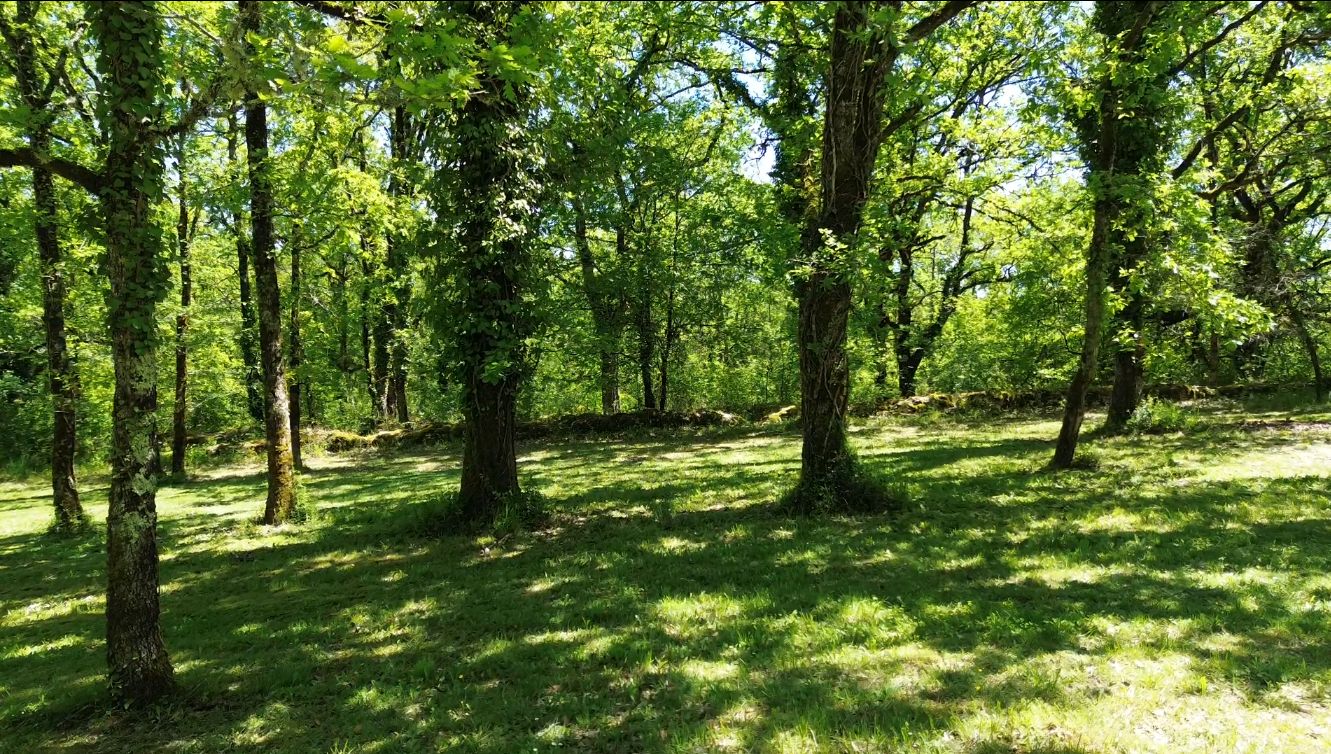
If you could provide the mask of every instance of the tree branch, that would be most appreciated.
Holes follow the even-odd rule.
[[[939,9],[917,23],[908,30],[905,36],[905,42],[910,43],[918,42],[925,38],[969,7],[976,4],[976,0],[949,0]]]
[[[104,184],[102,177],[96,172],[82,165],[50,155],[37,153],[27,146],[13,149],[0,148],[0,168],[13,167],[43,168],[84,188],[94,194],[99,193]]]

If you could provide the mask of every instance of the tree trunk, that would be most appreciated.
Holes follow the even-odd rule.
[[[1137,187],[1129,184],[1147,170],[1159,168],[1148,163],[1159,158],[1162,136],[1159,107],[1146,102],[1150,87],[1165,86],[1164,81],[1141,72],[1123,84],[1108,76],[1101,82],[1099,108],[1092,125],[1079,125],[1080,137],[1089,168],[1086,179],[1094,197],[1093,228],[1086,269],[1086,320],[1081,357],[1068,391],[1060,433],[1051,466],[1068,469],[1073,463],[1085,414],[1086,394],[1098,370],[1098,356],[1103,336],[1109,274],[1115,262],[1114,249],[1132,246],[1126,261],[1144,258],[1145,228],[1124,229],[1124,193]],[[1141,42],[1161,3],[1152,2],[1122,3],[1101,2],[1096,5],[1093,25],[1109,43],[1119,45],[1115,56],[1126,68],[1138,61]],[[1121,100],[1140,101],[1129,114],[1120,115]],[[1145,213],[1139,209],[1127,219],[1141,223]],[[1135,391],[1136,387],[1130,380],[1125,386]]]
[[[273,197],[265,103],[251,87],[246,93],[245,105],[247,154],[250,178],[252,241],[258,302],[260,353],[264,376],[265,422],[268,466],[268,492],[263,522],[271,525],[287,522],[296,508],[290,416],[282,342],[280,293],[273,235]],[[262,9],[258,0],[240,0],[241,24],[246,33],[260,34]],[[246,52],[252,61],[255,55],[253,42],[246,40]]]
[[[1323,371],[1316,339],[1308,327],[1305,319],[1297,309],[1291,306],[1289,310],[1300,340],[1309,357],[1314,379],[1315,400],[1319,403],[1325,402],[1327,398],[1327,384],[1324,378]]]
[[[77,449],[76,408],[79,390],[77,375],[67,344],[64,307],[65,291],[65,271],[58,234],[58,208],[52,173],[45,168],[33,167],[34,225],[42,279],[43,301],[43,323],[47,355],[48,382],[52,400],[53,420],[51,467],[55,529],[61,532],[71,532],[83,527],[87,519],[80,502],[76,483],[75,458]],[[51,118],[49,97],[39,79],[34,44],[40,33],[35,24],[38,2],[25,1],[17,3],[15,46],[14,50],[18,86],[23,102],[30,110],[27,138],[33,153],[47,153],[51,140]]]
[[[1208,386],[1213,388],[1219,386],[1220,376],[1220,336],[1215,330],[1211,330],[1209,338],[1208,355]]]
[[[232,215],[232,229],[237,251],[241,324],[239,339],[245,374],[244,379],[249,413],[254,420],[260,422],[264,421],[264,410],[263,383],[257,343],[257,323],[250,274],[250,260],[252,256],[245,230],[245,218],[242,210],[236,209]],[[229,162],[238,179],[241,171],[237,159],[238,125],[233,115],[228,115],[227,145]]]
[[[601,341],[600,352],[600,370],[599,381],[603,414],[609,415],[618,413],[622,410],[619,389],[619,333],[597,333]]]
[[[1144,380],[1143,363],[1145,354],[1144,325],[1144,302],[1140,293],[1128,292],[1128,303],[1117,319],[1129,339],[1128,343],[1116,343],[1115,360],[1115,377],[1111,392],[1107,420],[1108,427],[1124,427],[1138,407]],[[1127,288],[1126,276],[1121,276],[1121,291]]]
[[[660,365],[660,382],[659,405],[662,411],[667,410],[669,363],[671,348],[676,337],[674,315],[674,302],[675,292],[672,285],[667,297],[667,306],[664,339],[661,350]]]
[[[188,347],[187,340],[192,291],[190,256],[190,218],[188,204],[188,181],[186,175],[185,139],[183,135],[177,161],[179,181],[177,236],[181,289],[181,312],[176,316],[175,377],[175,388],[173,418],[172,475],[181,478],[185,473],[185,460],[187,433],[187,365]]]
[[[575,214],[575,243],[581,269],[584,292],[588,299],[597,340],[600,365],[599,381],[603,415],[618,414],[621,409],[619,390],[619,363],[623,324],[622,319],[623,307],[622,300],[616,302],[607,287],[605,280],[598,271],[588,237],[586,211],[580,199],[576,197],[572,201]],[[625,243],[623,229],[617,231],[617,245],[622,252]]]
[[[53,410],[52,461],[52,483],[56,530],[68,533],[82,527],[87,519],[80,501],[76,483],[75,460],[77,447],[76,410],[79,388],[77,373],[67,347],[64,312],[64,265],[58,238],[56,198],[51,172],[36,167],[32,171],[34,195],[36,236],[41,266],[43,287],[43,321],[46,342],[48,374]],[[49,146],[40,135],[29,140],[34,151],[45,151]]]
[[[801,235],[801,247],[809,272],[797,285],[799,313],[798,346],[802,393],[802,444],[801,487],[843,490],[853,471],[853,460],[847,443],[845,419],[848,405],[849,371],[845,348],[852,287],[835,262],[847,252],[825,246],[825,233],[845,249],[853,247],[860,228],[880,143],[885,109],[885,79],[895,63],[895,50],[887,42],[890,32],[871,23],[872,3],[848,2],[838,6],[834,23],[823,140],[820,206],[817,215],[806,219]]]
[[[378,400],[376,407],[376,415],[381,422],[389,419],[395,415],[389,383],[391,334],[389,303],[379,307],[372,332],[373,355],[372,362],[372,378],[374,385],[374,393]]]
[[[461,214],[459,243],[463,257],[455,269],[462,281],[460,307],[464,321],[485,322],[489,327],[461,327],[458,344],[462,360],[462,404],[465,420],[463,464],[459,494],[460,515],[472,523],[493,524],[505,499],[521,493],[517,471],[515,432],[516,398],[528,358],[523,344],[534,326],[522,302],[529,275],[534,275],[529,211],[535,193],[526,132],[520,125],[525,117],[527,86],[516,82],[506,84],[490,73],[480,74],[475,93],[462,108],[455,142],[458,183],[463,188],[450,197]],[[468,13],[487,41],[507,42],[508,25],[523,8],[521,4],[496,5],[469,4]]]
[[[654,389],[653,366],[655,347],[655,333],[651,319],[650,302],[646,302],[640,306],[637,319],[637,323],[639,338],[639,368],[641,377],[643,398],[641,403],[644,410],[652,411],[658,408]]]
[[[390,234],[388,239],[387,268],[391,278],[390,292],[391,298],[384,312],[389,328],[390,342],[388,350],[389,361],[387,385],[389,414],[395,417],[399,423],[407,423],[409,416],[407,401],[407,353],[405,336],[406,324],[405,312],[411,293],[406,262],[408,249],[403,248],[407,240],[396,232]],[[390,145],[396,166],[390,177],[390,193],[396,198],[409,198],[415,193],[401,174],[404,163],[419,159],[413,145],[413,121],[405,107],[396,107],[392,116]]]
[[[153,211],[162,197],[163,159],[156,135],[148,130],[162,118],[157,88],[161,78],[151,67],[161,58],[161,22],[152,4],[108,2],[89,5],[87,10],[98,45],[98,68],[112,100],[105,109],[111,119],[100,198],[105,220],[110,295],[108,309],[115,380],[108,521],[107,653],[112,694],[134,703],[149,703],[166,693],[172,685],[172,668],[160,634],[155,496],[160,463],[156,430],[158,345],[156,306],[166,290],[165,254],[154,226]]]
[[[1113,213],[1112,201],[1103,191],[1095,199],[1092,237],[1086,267],[1087,290],[1085,302],[1085,327],[1080,360],[1067,394],[1061,428],[1052,465],[1058,468],[1070,468],[1074,459],[1085,414],[1086,394],[1095,377],[1098,363],[1098,353],[1102,334],[1111,251],[1109,247],[1108,235]],[[1101,155],[1113,159],[1113,133],[1112,120],[1105,118],[1102,130]]]
[[[803,430],[801,481],[803,485],[839,485],[850,472],[852,460],[847,442],[845,420],[848,404],[849,372],[845,348],[851,293],[850,284],[819,271],[800,284],[798,338],[801,380],[801,419]]]
[[[516,459],[516,386],[510,383],[496,384],[484,381],[474,370],[464,382],[464,456],[459,498],[462,515],[469,521],[493,521],[502,497],[520,493]]]
[[[916,395],[916,376],[923,359],[923,352],[916,349],[898,360],[898,386],[902,398],[910,398]]]
[[[304,470],[301,448],[302,406],[301,401],[303,386],[300,377],[300,368],[303,362],[303,347],[301,337],[301,292],[302,288],[300,246],[303,240],[298,230],[293,235],[291,246],[291,277],[290,343],[289,374],[291,375],[289,400],[292,461],[294,469]]]

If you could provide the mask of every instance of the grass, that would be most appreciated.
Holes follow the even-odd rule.
[[[1327,420],[1316,406],[1268,405],[1238,416],[1233,405],[1203,412],[1203,427],[1187,433],[1097,438],[1093,470],[1044,473],[1058,426],[1048,417],[892,420],[855,425],[852,437],[863,464],[909,490],[904,509],[887,516],[788,518],[774,513],[774,502],[794,480],[800,450],[796,435],[759,430],[533,443],[520,450],[523,476],[555,509],[549,528],[495,538],[421,536],[431,505],[458,483],[456,451],[314,457],[302,485],[318,514],[303,527],[258,526],[265,485],[258,465],[220,466],[160,492],[163,626],[182,690],[178,700],[142,714],[113,709],[104,702],[103,541],[48,539],[49,501],[40,479],[0,484],[0,751],[142,752],[938,752],[1056,754],[1115,752],[1326,752],[1331,742],[1331,437],[1324,433],[1227,428],[1243,418]],[[104,481],[86,493],[96,520],[104,520]]]

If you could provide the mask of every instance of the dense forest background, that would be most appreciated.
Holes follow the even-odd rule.
[[[828,33],[832,9],[796,4],[576,4],[554,14],[560,45],[540,71],[540,101],[526,124],[538,166],[539,284],[523,303],[540,322],[526,337],[527,364],[517,409],[524,418],[597,411],[777,406],[800,401],[790,223],[783,221],[777,140],[763,119],[780,117],[779,46]],[[856,292],[848,344],[851,403],[925,392],[1062,388],[1077,369],[1092,211],[1070,109],[1083,107],[1096,51],[1087,4],[983,2],[901,57],[886,103],[892,115],[858,248],[846,272]],[[1114,272],[1117,291],[1150,291],[1139,317],[1146,380],[1172,383],[1313,382],[1316,349],[1326,344],[1327,73],[1317,3],[1188,3],[1171,26],[1179,69],[1161,80],[1163,147],[1151,170],[1146,252]],[[461,388],[438,341],[452,331],[429,282],[441,218],[424,193],[446,168],[432,142],[441,117],[409,102],[419,87],[447,87],[448,70],[413,84],[390,58],[383,24],[343,21],[302,3],[265,3],[263,48],[271,146],[276,258],[289,379],[304,425],[361,431],[404,421],[456,422]],[[182,410],[191,435],[258,426],[262,412],[244,137],[240,99],[216,83],[235,58],[230,4],[164,4],[163,110],[178,113],[207,97],[210,110],[164,144],[164,190],[153,211],[169,250],[156,326],[167,350],[157,364],[157,391],[164,418]],[[0,456],[43,466],[54,436],[43,313],[43,263],[33,231],[35,207],[29,170],[0,171],[2,266]],[[55,182],[67,347],[76,389],[79,455],[104,459],[111,430],[112,367],[103,235],[87,190]],[[83,159],[105,148],[90,113],[98,82],[79,7],[45,2],[26,21],[42,77],[56,64],[49,114],[56,152]],[[20,144],[27,116],[8,51],[6,142]],[[429,11],[403,6],[388,24],[430,24]],[[176,342],[188,361],[188,390],[177,390]],[[390,5],[370,3],[357,12],[370,19]],[[1102,359],[1099,379],[1112,382],[1113,359]],[[819,119],[808,109],[795,127],[813,128]],[[793,71],[809,87],[817,69]]]

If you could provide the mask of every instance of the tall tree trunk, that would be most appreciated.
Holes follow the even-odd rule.
[[[39,256],[43,294],[43,319],[47,356],[48,382],[52,400],[53,424],[51,464],[55,530],[69,533],[83,527],[87,519],[80,502],[76,483],[75,460],[77,447],[76,408],[79,390],[77,375],[67,344],[64,309],[65,289],[65,271],[58,234],[58,209],[52,174],[47,168],[31,167],[34,201],[34,227]],[[17,77],[21,98],[30,111],[27,138],[32,152],[45,154],[50,148],[52,116],[47,88],[39,79],[34,42],[41,35],[35,21],[39,3],[26,0],[18,3],[13,43]]]
[[[388,350],[387,408],[400,424],[408,421],[409,415],[407,400],[407,353],[405,336],[406,326],[405,314],[411,292],[408,274],[406,240],[399,232],[389,234],[386,265],[391,278],[390,287],[391,298],[383,311],[389,327],[390,344]],[[410,198],[414,193],[410,184],[401,173],[406,162],[417,160],[417,153],[413,146],[414,123],[407,109],[400,106],[394,109],[392,116],[390,145],[395,166],[390,178],[390,193],[397,198]]]
[[[250,262],[252,255],[245,229],[245,219],[243,211],[237,207],[232,214],[232,229],[237,253],[241,323],[239,339],[243,365],[245,370],[244,379],[249,414],[255,421],[262,422],[264,418],[263,380],[258,350],[257,335],[258,329],[250,273]],[[227,148],[229,163],[238,180],[242,172],[238,159],[239,125],[233,114],[228,114]]]
[[[639,368],[642,384],[642,408],[651,411],[658,408],[654,387],[653,366],[655,347],[655,331],[651,319],[650,302],[641,304],[636,318],[639,338]]]
[[[489,327],[467,327],[459,334],[458,349],[463,358],[461,380],[464,421],[464,449],[459,501],[462,516],[475,523],[493,523],[505,498],[521,493],[517,471],[515,425],[517,392],[523,378],[527,354],[522,344],[533,328],[521,302],[532,270],[530,200],[537,187],[532,181],[526,131],[520,126],[526,114],[527,86],[517,83],[505,84],[492,74],[482,73],[472,96],[462,108],[456,139],[458,183],[463,189],[451,197],[461,214],[460,232],[461,262],[455,269],[462,279],[460,311],[467,320],[488,323]],[[506,42],[512,17],[524,11],[525,4],[476,4],[467,5],[467,11],[485,45]]]
[[[1324,376],[1317,342],[1305,319],[1295,306],[1291,305],[1288,309],[1301,343],[1308,355],[1313,373],[1314,381],[1315,400],[1319,403],[1325,402],[1327,398],[1327,383]]]
[[[576,197],[572,201],[575,214],[575,243],[581,270],[584,293],[587,297],[595,330],[600,365],[599,382],[603,415],[618,414],[621,409],[619,389],[619,363],[623,325],[623,302],[615,299],[598,270],[588,237],[587,214],[581,199]],[[626,244],[624,231],[621,227],[617,232],[617,247],[622,252]]]
[[[292,458],[294,469],[304,470],[301,448],[302,405],[301,400],[303,386],[300,377],[300,368],[303,362],[303,346],[301,338],[301,295],[302,289],[301,266],[301,244],[303,240],[298,228],[293,235],[291,246],[291,288],[290,292],[291,306],[289,330],[290,330],[290,357],[289,362],[291,379],[289,400],[290,406],[290,423]]]
[[[389,383],[391,335],[392,329],[389,319],[389,303],[384,303],[379,309],[372,332],[373,355],[372,364],[372,378],[374,386],[374,393],[378,400],[376,407],[376,415],[381,422],[394,417],[395,413],[392,403],[392,394]]]
[[[848,2],[839,5],[835,16],[823,138],[820,205],[816,216],[807,218],[801,233],[801,254],[810,271],[797,284],[799,316],[798,345],[802,394],[801,418],[803,434],[800,485],[806,489],[827,488],[842,491],[853,473],[853,460],[847,443],[845,418],[848,404],[849,376],[846,346],[848,319],[852,301],[850,283],[831,258],[846,252],[827,248],[825,233],[846,248],[853,247],[859,230],[882,135],[885,101],[884,81],[895,62],[895,49],[888,44],[889,32],[870,22],[876,3]]]
[[[667,408],[669,364],[671,348],[677,337],[674,313],[674,305],[675,293],[673,284],[667,296],[667,306],[664,338],[661,351],[660,364],[660,382],[659,405],[664,412]]]
[[[247,153],[250,181],[252,242],[258,302],[260,352],[264,375],[265,421],[268,467],[268,490],[264,518],[266,524],[281,524],[291,517],[296,508],[290,416],[282,342],[280,293],[273,235],[273,196],[265,105],[252,86],[246,92],[245,104]],[[259,35],[262,23],[262,4],[254,0],[240,0],[241,26],[247,34]],[[253,42],[247,39],[245,50],[251,61],[256,55]]]
[[[182,135],[180,148],[177,158],[177,169],[179,173],[177,239],[181,289],[181,312],[176,316],[175,375],[175,388],[173,418],[172,463],[172,475],[179,477],[185,475],[185,460],[187,433],[187,367],[188,347],[187,340],[192,291],[190,256],[190,216],[188,204],[188,182],[186,171],[185,137]]]
[[[156,307],[166,291],[166,259],[152,215],[163,194],[162,148],[155,134],[148,132],[162,117],[157,88],[161,78],[153,68],[161,58],[161,25],[154,4],[109,1],[86,6],[98,45],[98,68],[113,101],[104,104],[110,120],[100,200],[105,219],[110,294],[108,308],[115,380],[108,521],[107,651],[111,689],[115,695],[135,703],[148,703],[170,690],[173,672],[160,632],[155,495],[160,468],[159,445],[156,430],[158,346]]]
[[[1060,433],[1051,465],[1056,468],[1068,468],[1073,464],[1086,409],[1086,394],[1095,377],[1103,334],[1109,274],[1115,262],[1114,249],[1130,244],[1145,244],[1144,228],[1125,229],[1123,197],[1128,182],[1138,179],[1150,161],[1159,157],[1162,139],[1158,111],[1145,102],[1152,88],[1164,83],[1138,71],[1130,81],[1121,83],[1108,76],[1100,84],[1100,104],[1092,126],[1083,126],[1080,138],[1088,158],[1087,182],[1094,196],[1093,228],[1086,269],[1086,320],[1081,357],[1068,391]],[[1160,2],[1097,2],[1093,24],[1110,45],[1116,45],[1118,61],[1129,67],[1140,59],[1140,46],[1148,25],[1156,16]],[[1120,102],[1142,100],[1130,113],[1120,115]],[[1145,213],[1139,208],[1128,217],[1134,222],[1143,222]]]
[[[43,280],[43,322],[46,340],[48,375],[53,408],[52,463],[52,486],[57,530],[69,532],[81,528],[87,519],[79,498],[75,469],[77,444],[76,411],[79,388],[77,373],[67,347],[64,314],[64,267],[57,232],[57,211],[52,176],[47,170],[33,169],[36,235]],[[40,139],[31,139],[33,150],[46,150],[47,145],[39,145]]]

